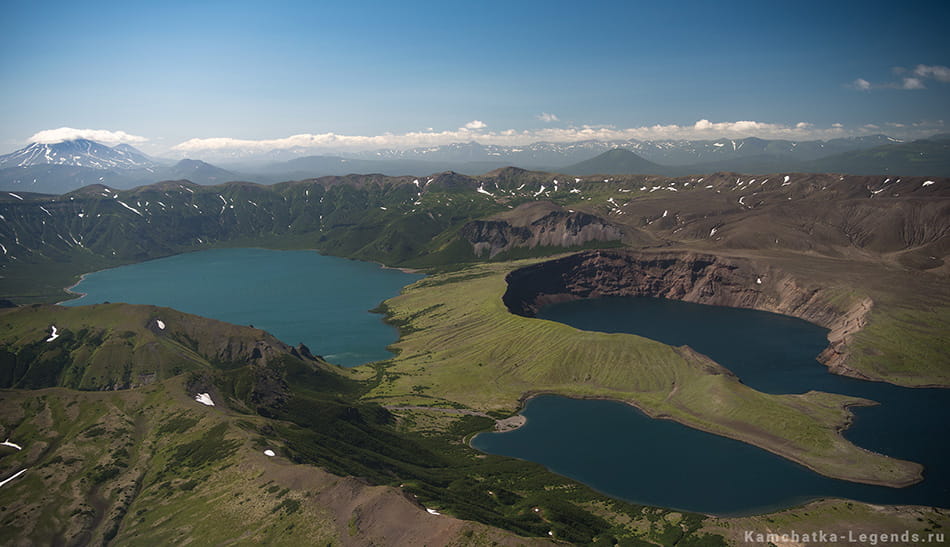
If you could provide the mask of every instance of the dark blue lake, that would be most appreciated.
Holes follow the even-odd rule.
[[[858,446],[925,465],[925,481],[903,489],[864,485],[827,478],[756,447],[692,429],[668,420],[653,420],[628,404],[547,396],[530,399],[522,413],[529,419],[524,427],[504,434],[487,433],[476,436],[471,444],[482,451],[538,462],[560,474],[577,479],[609,495],[635,502],[721,515],[749,514],[793,506],[815,498],[840,497],[875,503],[950,506],[950,397],[948,390],[902,388],[883,383],[861,381],[831,374],[815,358],[827,344],[825,329],[794,318],[758,311],[710,306],[660,299],[630,297],[581,300],[552,305],[537,316],[587,330],[633,333],[673,345],[688,345],[735,372],[746,385],[770,393],[798,393],[815,390],[859,396],[878,401],[880,406],[855,408],[855,422],[844,435]]]
[[[277,251],[261,249],[222,249],[189,253],[88,274],[73,290],[86,296],[63,304],[69,306],[99,303],[106,301],[158,305],[237,324],[252,324],[273,334],[289,345],[304,343],[315,353],[336,364],[351,366],[392,357],[385,347],[398,339],[398,331],[382,322],[382,316],[368,312],[383,301],[399,294],[400,289],[422,277],[368,263],[321,255],[313,251]]]

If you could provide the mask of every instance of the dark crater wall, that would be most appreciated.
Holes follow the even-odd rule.
[[[650,296],[705,304],[762,310],[798,317],[829,329],[829,345],[818,358],[836,373],[860,377],[864,376],[846,366],[849,336],[863,327],[873,302],[867,298],[842,305],[836,303],[835,294],[826,288],[804,284],[781,270],[748,259],[690,252],[646,252],[615,250],[599,250],[579,253],[515,270],[507,276],[508,287],[502,299],[510,312],[524,316],[534,316],[544,305],[567,300],[613,296]]]

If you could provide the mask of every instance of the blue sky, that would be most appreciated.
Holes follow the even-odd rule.
[[[281,146],[303,143],[330,148],[404,146],[462,140],[505,143],[590,137],[689,138],[750,135],[807,139],[876,132],[913,137],[943,131],[950,118],[950,50],[946,40],[950,2],[785,2],[760,0],[755,2],[492,2],[162,2],[7,2],[0,25],[0,152],[13,151],[41,131],[62,128],[91,131],[159,153],[173,149],[197,153],[202,147]]]

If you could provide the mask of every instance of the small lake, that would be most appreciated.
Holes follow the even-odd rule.
[[[88,274],[72,291],[86,295],[62,304],[68,306],[93,304],[107,301],[157,305],[236,324],[252,324],[271,333],[284,342],[295,346],[301,342],[333,363],[348,367],[389,358],[393,355],[385,347],[399,339],[396,329],[384,323],[381,315],[368,312],[383,301],[399,294],[401,288],[423,277],[369,263],[322,255],[312,251],[279,251],[260,249],[219,249],[183,254]]]
[[[925,465],[925,481],[902,490],[829,479],[794,463],[747,444],[695,430],[671,421],[651,419],[631,406],[616,402],[545,396],[530,399],[522,413],[528,418],[526,426],[508,433],[484,433],[473,438],[472,445],[481,451],[539,462],[555,472],[580,481],[611,496],[635,502],[719,515],[753,514],[792,506],[821,497],[840,497],[881,504],[950,506],[950,394],[949,390],[903,388],[883,383],[861,381],[828,373],[815,357],[827,345],[826,330],[798,319],[764,312],[641,297],[623,297],[572,301],[548,306],[537,317],[557,321],[585,330],[633,333],[672,345],[688,345],[733,371],[747,385],[768,393],[796,393],[818,390],[870,398],[880,406],[855,408],[855,422],[844,435],[858,446]]]

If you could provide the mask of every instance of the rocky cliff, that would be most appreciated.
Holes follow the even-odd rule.
[[[539,246],[569,248],[582,246],[594,241],[619,241],[624,237],[621,228],[598,216],[562,208],[549,202],[533,202],[525,204],[510,212],[485,220],[477,220],[467,223],[460,231],[460,236],[471,244],[475,256],[493,258],[499,254],[517,247],[535,248]]]
[[[849,337],[864,326],[873,303],[869,298],[840,298],[840,294],[829,288],[809,285],[774,267],[748,259],[691,252],[640,252],[617,250],[601,250],[580,253],[513,271],[507,278],[508,288],[502,300],[513,313],[530,316],[547,304],[567,300],[608,296],[651,296],[705,304],[754,309],[794,316],[828,328],[829,345],[818,357],[834,373],[864,378],[860,373],[847,367]]]

